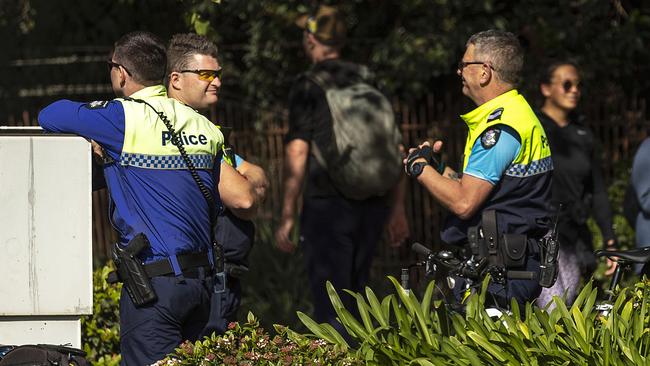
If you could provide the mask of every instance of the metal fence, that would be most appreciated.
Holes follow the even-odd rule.
[[[217,123],[234,128],[230,140],[237,152],[248,160],[264,167],[271,181],[258,223],[260,225],[274,225],[281,207],[282,187],[283,138],[287,130],[287,110],[261,110],[225,98],[210,113],[211,119]],[[454,163],[460,159],[465,138],[465,125],[457,115],[471,107],[460,95],[445,93],[438,95],[430,95],[416,102],[393,101],[394,110],[400,121],[405,145],[413,146],[427,138],[435,137],[444,139],[446,155],[451,166],[459,167]],[[646,136],[650,125],[645,98],[633,98],[615,103],[596,100],[585,101],[583,108],[588,126],[594,131],[602,145],[604,157],[603,162],[606,179],[610,180],[616,162],[629,162],[637,146]],[[433,245],[439,245],[439,229],[445,213],[417,183],[408,182],[406,205],[412,234],[410,239]],[[93,248],[96,265],[107,260],[110,243],[117,239],[108,219],[108,199],[105,189],[93,193]],[[397,269],[409,255],[407,248],[393,249],[381,245],[373,269],[380,273],[396,273]],[[2,125],[21,126],[36,125],[37,108],[4,116]],[[28,103],[31,107],[41,105],[46,101]]]

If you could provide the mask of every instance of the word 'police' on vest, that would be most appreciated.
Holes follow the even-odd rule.
[[[182,144],[185,145],[196,145],[200,144],[202,145],[206,145],[208,140],[206,136],[202,134],[197,135],[187,134],[185,132],[181,132],[179,136]],[[162,131],[162,146],[166,146],[168,143],[172,143],[171,138],[172,140],[172,134],[168,131]]]

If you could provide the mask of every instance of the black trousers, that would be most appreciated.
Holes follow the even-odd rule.
[[[336,314],[332,306],[326,290],[326,281],[331,281],[347,309],[355,314],[356,304],[352,297],[341,290],[348,289],[358,292],[362,291],[367,284],[373,255],[380,240],[390,211],[385,197],[379,197],[361,201],[354,201],[339,197],[329,197],[325,198],[305,198],[301,220],[301,246],[304,252],[305,266],[309,277],[314,303],[314,317],[316,321],[329,323],[341,331],[342,327],[336,320]]]

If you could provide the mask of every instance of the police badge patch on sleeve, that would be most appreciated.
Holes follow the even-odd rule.
[[[501,129],[497,127],[492,127],[483,132],[481,136],[481,144],[483,148],[488,149],[492,148],[498,141],[501,131]]]
[[[101,109],[106,108],[109,103],[109,101],[95,101],[85,104],[85,107],[89,109]]]

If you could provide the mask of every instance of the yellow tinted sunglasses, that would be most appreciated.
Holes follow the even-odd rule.
[[[222,78],[222,68],[215,70],[204,69],[200,70],[199,69],[193,70],[182,70],[178,72],[183,73],[193,73],[197,74],[199,79],[204,81],[211,82],[216,78],[218,78],[221,82]]]

